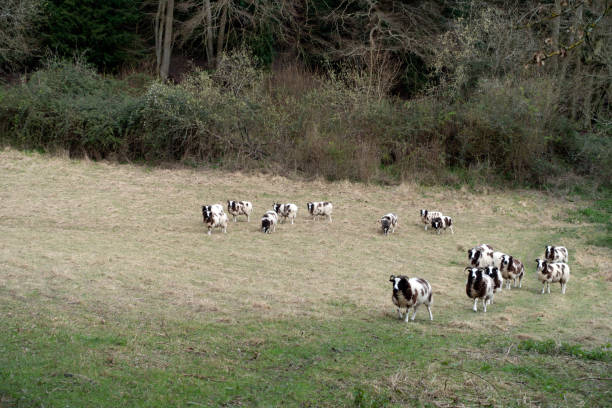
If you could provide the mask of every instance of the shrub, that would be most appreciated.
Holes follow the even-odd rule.
[[[191,163],[213,163],[228,169],[262,169],[338,179],[392,183],[407,179],[428,183],[471,184],[502,180],[516,184],[543,185],[573,169],[584,175],[603,177],[611,171],[606,166],[612,156],[608,140],[598,135],[579,134],[550,106],[555,83],[544,76],[537,81],[515,78],[480,80],[472,98],[451,103],[441,97],[429,96],[407,101],[362,92],[369,80],[363,77],[330,74],[306,81],[291,80],[288,73],[300,71],[282,71],[282,86],[270,86],[281,81],[269,73],[259,70],[247,52],[241,51],[221,57],[217,72],[195,71],[178,84],[126,79],[122,81],[101,76],[81,61],[69,62],[53,60],[23,83],[2,89],[0,96],[0,132],[4,140],[26,148],[65,148],[73,155],[87,155],[95,158],[116,157],[157,162],[187,160]],[[588,150],[587,141],[599,144],[602,151]]]

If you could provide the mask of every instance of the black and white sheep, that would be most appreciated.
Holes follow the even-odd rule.
[[[206,223],[206,220],[213,214],[219,214],[224,213],[223,206],[220,204],[214,204],[212,205],[203,205],[202,208],[203,222]]]
[[[227,205],[228,213],[233,216],[233,221],[236,222],[239,215],[245,215],[247,218],[247,222],[251,221],[250,220],[250,215],[252,211],[253,207],[251,202],[247,201],[240,201],[228,200]]]
[[[568,264],[559,262],[557,263],[553,263],[540,259],[536,259],[537,267],[537,271],[536,271],[538,279],[543,283],[543,288],[541,293],[544,294],[546,289],[550,295],[550,283],[560,282],[561,287],[561,293],[565,294],[567,282],[569,281],[570,275],[570,269]]]
[[[332,216],[333,206],[331,202],[307,202],[307,208],[309,213],[313,218],[314,221],[318,216],[327,216],[330,222],[332,222]]]
[[[207,226],[208,231],[208,235],[211,235],[212,229],[215,228],[222,228],[224,233],[226,233],[228,218],[224,211],[222,206],[218,204],[210,206],[206,205],[202,206],[203,221]]]
[[[405,322],[408,322],[409,316],[409,308],[413,307],[414,312],[411,318],[414,321],[418,307],[422,304],[426,305],[431,321],[433,318],[430,307],[433,302],[431,285],[425,280],[421,278],[409,278],[403,275],[397,276],[391,275],[389,280],[393,283],[392,301],[396,305],[399,318],[402,319],[402,308],[406,308]]]
[[[275,228],[278,222],[278,216],[276,212],[274,211],[267,211],[263,216],[261,220],[261,228],[262,232],[266,233],[270,233],[275,231]]]
[[[469,263],[471,267],[481,268],[489,266],[494,264],[494,260],[493,256],[494,252],[493,248],[489,245],[486,244],[482,244],[469,250],[468,251],[468,257]]]
[[[378,221],[380,223],[383,234],[386,235],[390,232],[393,233],[395,229],[395,228],[398,224],[398,218],[395,214],[391,213],[389,213],[385,215]]]
[[[506,285],[507,289],[511,289],[511,279],[514,284],[514,287],[517,287],[517,278],[518,280],[518,287],[521,288],[522,286],[522,280],[524,276],[524,266],[521,261],[514,257],[509,255],[505,255],[502,257],[500,269],[502,276],[506,281]]]
[[[429,225],[430,226],[434,218],[441,218],[444,216],[442,212],[436,211],[431,211],[424,209],[420,209],[421,222],[426,225],[424,226],[426,231]]]
[[[566,248],[562,246],[546,246],[545,253],[545,260],[551,262],[561,262],[568,263],[568,252]]]
[[[289,203],[286,204],[274,203],[273,206],[274,211],[276,212],[278,216],[282,217],[282,220],[289,218],[292,224],[294,224],[294,220],[297,216],[298,208],[295,204]]]
[[[441,231],[450,228],[452,234],[453,233],[454,234],[452,223],[452,218],[447,216],[443,216],[441,217],[437,217],[433,219],[431,223],[432,229],[436,230],[436,231],[439,235]]]
[[[483,269],[475,268],[469,268],[470,267],[464,269],[468,271],[468,277],[466,285],[466,293],[468,297],[474,299],[474,303],[473,308],[474,312],[477,312],[477,305],[478,299],[482,299],[484,311],[485,313],[487,309],[487,304],[493,301],[495,284],[492,278],[485,273]]]
[[[494,285],[494,294],[503,290],[503,285],[504,281],[503,276],[499,269],[500,268],[498,268],[494,266],[489,266],[485,268],[483,268],[483,272],[492,279],[493,279]]]

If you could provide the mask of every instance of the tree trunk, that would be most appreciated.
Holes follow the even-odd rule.
[[[162,53],[162,44],[164,21],[166,5],[166,0],[159,0],[158,7],[154,23],[154,37],[155,43],[156,65],[156,73],[158,76],[160,72]]]
[[[167,0],[167,6],[165,23],[164,28],[163,46],[162,53],[162,61],[160,71],[160,76],[163,80],[167,79],[169,70],[171,53],[172,53],[173,20],[174,0]]]
[[[211,5],[210,0],[204,0],[204,5],[206,16],[206,45],[207,59],[210,66],[214,65],[213,35],[213,26]]]
[[[573,74],[575,79],[572,83],[573,84],[571,104],[571,117],[574,121],[577,118],[579,106],[580,95],[582,87],[583,87],[581,75],[582,73],[581,50],[578,48],[573,51],[573,58],[575,63],[574,72]],[[583,7],[581,4],[576,11],[574,26],[577,31],[582,29],[583,19]]]
[[[555,0],[554,5],[554,13],[558,16],[553,19],[552,38],[552,42],[553,50],[557,51],[560,47],[560,29],[562,16],[561,15],[561,0]],[[552,62],[552,67],[554,72],[558,72],[559,64],[558,58],[554,58]]]
[[[223,8],[221,16],[221,21],[219,27],[217,39],[217,48],[216,53],[217,59],[224,50],[224,43],[225,29],[227,18],[227,14],[229,6],[226,1],[222,7]]]

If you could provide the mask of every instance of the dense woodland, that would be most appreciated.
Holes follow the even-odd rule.
[[[612,185],[612,3],[608,0],[495,1],[255,0],[5,0],[0,3],[0,137],[4,143],[28,149],[67,150],[74,157],[160,163],[175,162],[232,169],[250,169],[310,177],[392,183],[407,180],[454,185],[484,183],[566,188],[589,184],[600,188]]]

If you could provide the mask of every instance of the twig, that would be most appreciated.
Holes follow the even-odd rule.
[[[458,367],[447,367],[447,368],[465,372],[473,375],[478,377],[484,381],[492,387],[495,391],[495,392],[499,394],[499,392],[496,386],[492,383],[480,375],[468,370],[463,369]]]
[[[509,355],[511,349],[514,345],[514,343],[512,343],[509,347],[506,353],[504,354]]]
[[[599,380],[608,381],[612,381],[612,378],[594,377],[582,377],[577,379],[578,380]]]
[[[515,29],[531,28],[532,26],[551,20],[561,16],[567,13],[576,9],[580,6],[581,6],[585,3],[584,1],[580,1],[571,7],[561,11],[557,13],[558,12],[554,12],[549,16],[545,17],[535,22],[520,26],[516,26]]]

